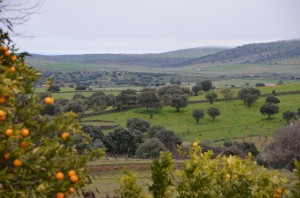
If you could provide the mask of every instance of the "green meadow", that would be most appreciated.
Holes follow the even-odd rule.
[[[114,121],[125,127],[127,118],[138,117],[147,120],[152,125],[162,125],[169,129],[174,131],[183,138],[184,141],[190,142],[198,139],[206,141],[213,140],[217,140],[225,138],[242,137],[249,135],[264,135],[271,136],[277,129],[286,124],[286,122],[282,117],[282,113],[287,110],[296,111],[300,106],[300,95],[286,95],[277,97],[282,101],[279,105],[281,111],[277,114],[272,116],[271,120],[267,120],[267,116],[262,115],[259,110],[260,106],[264,103],[265,98],[261,98],[249,108],[245,106],[241,100],[235,101],[216,102],[212,105],[207,103],[191,104],[184,108],[183,108],[177,113],[174,107],[164,107],[158,112],[154,114],[153,119],[150,119],[149,113],[143,108],[134,109],[121,112],[95,116],[85,118],[82,120],[105,120]],[[192,115],[192,111],[197,108],[205,110],[211,105],[220,109],[221,115],[216,118],[214,122],[212,120],[208,115],[201,119],[198,125]]]

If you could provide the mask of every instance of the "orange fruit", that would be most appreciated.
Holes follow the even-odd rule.
[[[13,132],[13,130],[11,129],[6,129],[5,134],[5,135],[9,137],[10,136],[12,136]]]
[[[0,117],[5,116],[5,112],[2,110],[0,110]]]
[[[16,61],[17,59],[16,55],[12,55],[14,56],[11,56],[11,61]]]
[[[27,137],[29,134],[29,130],[25,128],[23,128],[21,132],[21,134],[23,137]]]
[[[63,132],[61,136],[62,139],[65,140],[69,137],[69,133],[65,132]]]
[[[0,104],[2,104],[6,102],[6,97],[4,96],[0,96]]]
[[[50,97],[46,97],[44,100],[45,104],[50,105],[54,103],[54,99]]]
[[[69,172],[68,170],[68,176],[71,177],[74,175],[76,175],[76,172],[74,170],[70,170]]]
[[[5,153],[4,155],[4,159],[7,160],[9,160],[10,156],[10,153]]]
[[[14,167],[20,167],[22,164],[21,160],[17,159],[16,158],[13,162]]]
[[[78,175],[74,175],[70,177],[70,181],[74,183],[77,183],[79,179],[77,176]]]
[[[0,110],[0,121],[6,120],[5,119],[6,113],[2,110]]]
[[[56,198],[64,198],[64,193],[60,192],[56,193]]]
[[[282,189],[283,188],[279,187],[276,189],[276,193],[281,194],[282,194]]]
[[[26,149],[28,145],[27,142],[22,141],[21,143],[20,143],[23,149]]]
[[[8,49],[9,48],[5,46],[1,46],[2,51],[7,51]]]
[[[8,50],[4,52],[5,57],[6,56],[9,56],[10,54],[10,52]]]
[[[69,192],[71,193],[75,192],[75,189],[72,187],[70,187]]]
[[[56,180],[63,180],[64,178],[64,174],[62,172],[58,172],[58,174],[57,172],[55,176]]]
[[[16,69],[14,68],[16,67],[10,67],[9,70],[11,73],[14,73]]]

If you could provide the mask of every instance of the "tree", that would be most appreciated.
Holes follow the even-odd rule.
[[[147,140],[138,147],[136,151],[135,157],[145,159],[154,158],[158,158],[160,154],[161,151],[166,151],[166,148],[162,142],[157,138],[151,138]]]
[[[126,127],[132,129],[138,130],[142,132],[147,132],[150,127],[150,125],[148,121],[138,118],[131,118],[127,119],[126,123]]]
[[[82,113],[84,111],[81,105],[75,102],[71,102],[69,103],[63,108],[64,112],[70,112],[70,111],[79,114],[77,113]]]
[[[196,85],[192,87],[192,91],[196,97],[197,95],[198,97],[199,91],[203,90],[202,89],[202,86],[200,85]]]
[[[247,106],[248,107],[252,106],[250,105],[257,101],[258,97],[256,94],[251,94],[249,93],[245,95],[244,98],[244,102]]]
[[[55,104],[50,105],[46,105],[42,106],[44,107],[41,112],[42,115],[56,115],[60,113],[61,113],[61,106],[57,104],[53,103]]]
[[[207,93],[205,97],[206,97],[206,100],[207,98],[210,102],[210,104],[213,104],[215,100],[218,96],[216,93],[212,92],[211,93]]]
[[[132,89],[128,89],[121,91],[121,92],[116,98],[116,105],[118,109],[121,109],[126,106],[132,106],[137,105],[138,97],[136,91]]]
[[[257,89],[252,87],[248,87],[241,89],[238,93],[238,98],[243,100],[245,105],[246,103],[249,106],[258,99],[258,98],[260,94],[260,90]]]
[[[1,29],[1,30],[15,34],[14,30],[14,26],[26,23],[30,18],[32,15],[38,12],[45,1],[43,0],[35,0],[31,1],[31,3],[19,1],[7,1],[1,0],[0,3],[1,11],[0,9],[1,16],[0,21]],[[20,33],[15,35],[20,36]]]
[[[87,90],[87,87],[83,85],[79,85],[77,86],[76,86],[75,90],[76,90],[80,91],[81,89],[81,91],[86,90]]]
[[[288,123],[290,119],[294,118],[296,115],[296,113],[289,111],[285,111],[282,115],[283,117],[287,122]]]
[[[199,122],[200,118],[203,118],[204,116],[205,115],[203,110],[199,109],[195,109],[194,111],[193,109],[192,116],[196,119],[197,125]]]
[[[220,115],[220,110],[218,108],[214,107],[210,107],[207,109],[207,113],[212,119],[214,121],[216,117]]]
[[[60,92],[60,86],[58,85],[51,85],[47,90],[48,92],[52,92],[55,93]]]
[[[292,169],[294,168],[293,161],[296,160],[300,160],[300,148],[299,144],[300,140],[300,123],[299,121],[295,123],[285,126],[277,131],[274,135],[273,139],[268,143],[263,151],[262,155],[262,159],[268,162],[269,165],[274,168],[287,168]]]
[[[212,84],[211,80],[204,80],[200,83],[203,91],[208,91],[212,89]]]
[[[280,100],[276,97],[272,95],[271,95],[267,97],[265,102],[271,104],[271,103],[276,104],[280,103]]]
[[[136,150],[140,144],[144,142],[144,140],[143,135],[141,131],[124,128],[119,127],[115,129],[106,136],[105,137],[104,143],[108,153],[110,153],[114,155],[126,155],[130,157],[134,156]]]
[[[176,113],[177,111],[178,113],[180,108],[185,107],[188,105],[187,97],[183,95],[173,95],[170,101],[170,106],[177,108],[176,109]]]
[[[173,153],[176,153],[176,149],[178,144],[179,146],[182,142],[181,138],[174,133],[176,132],[167,129],[164,127],[159,125],[155,125],[151,127],[149,131],[149,137],[152,138],[158,138],[164,145],[167,149]]]
[[[143,89],[139,95],[138,98],[138,103],[146,107],[148,112],[150,106],[150,108],[154,108],[159,105],[160,105],[160,100],[156,93],[156,90],[154,89]]]
[[[234,90],[233,92],[232,90],[228,88],[224,88],[223,90],[222,88],[220,92],[223,96],[225,100],[226,99],[233,98],[234,94]]]
[[[0,104],[0,129],[1,133],[0,138],[0,182],[1,186],[0,191],[1,197],[55,197],[69,191],[70,188],[79,188],[83,186],[86,180],[87,173],[84,168],[87,162],[100,153],[94,150],[84,151],[81,155],[74,145],[74,136],[76,135],[87,141],[89,137],[82,132],[79,125],[76,121],[78,117],[73,113],[61,113],[54,117],[40,114],[43,101],[41,101],[39,95],[35,95],[33,87],[40,75],[38,71],[24,63],[25,53],[17,53],[17,52],[7,34],[0,29],[0,69],[1,73],[0,78],[0,98],[2,98]],[[68,173],[71,169],[74,177],[67,177]]]
[[[266,103],[262,105],[260,109],[260,112],[264,115],[268,115],[268,119],[271,119],[271,115],[273,115],[279,112],[279,107],[277,105],[273,104]]]

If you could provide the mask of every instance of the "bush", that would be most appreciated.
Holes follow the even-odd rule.
[[[138,118],[131,118],[127,119],[126,123],[126,127],[133,129],[139,130],[140,131],[145,132],[149,129],[150,125],[148,121]]]
[[[289,125],[282,128],[278,131],[276,133],[274,136],[273,140],[266,146],[262,154],[262,158],[269,163],[270,166],[274,168],[293,168],[293,161],[296,160],[300,160],[300,148],[299,144],[300,140],[300,123],[299,121],[297,122]]]
[[[211,151],[204,152],[196,141],[190,149],[189,159],[185,160],[184,167],[179,169],[174,172],[174,161],[171,154],[167,152],[162,152],[160,158],[153,161],[151,168],[151,177],[150,186],[146,185],[153,197],[163,198],[174,197],[184,198],[203,197],[218,197],[222,198],[235,197],[251,197],[255,198],[268,197],[282,197],[285,195],[289,198],[294,192],[294,197],[299,197],[300,182],[300,174],[298,173],[299,181],[295,184],[291,184],[286,177],[279,177],[277,171],[267,170],[253,161],[253,158],[250,154],[246,159],[242,159],[236,156],[218,156],[212,160],[213,152]],[[127,185],[128,187],[122,188],[122,192],[133,192],[136,182],[135,185]],[[300,168],[299,162],[297,162],[297,172]],[[130,183],[133,180],[128,177]],[[137,193],[141,192],[140,188]]]
[[[87,90],[87,87],[83,85],[80,85],[76,87],[75,90]]]
[[[138,147],[135,156],[138,158],[146,159],[153,158],[158,158],[160,154],[161,151],[165,151],[166,149],[166,148],[162,142],[157,138],[151,138],[147,140]]]

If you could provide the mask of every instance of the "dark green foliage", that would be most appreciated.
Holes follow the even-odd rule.
[[[55,93],[60,92],[60,86],[58,85],[51,85],[47,90],[48,92],[52,92]]]
[[[80,113],[84,111],[83,107],[79,104],[75,102],[71,102],[69,103],[65,106],[63,107],[63,111],[66,112],[72,111],[72,112],[76,113]]]
[[[272,95],[268,96],[266,99],[266,103],[270,103],[271,105],[271,103],[276,104],[280,103],[280,100],[276,97]]]
[[[148,139],[137,148],[135,156],[138,158],[146,159],[153,158],[157,158],[160,156],[160,152],[166,150],[166,148],[162,142],[157,138],[152,138]]]
[[[159,97],[165,105],[170,105],[172,99],[175,95],[178,96],[178,95],[188,97],[186,96],[190,95],[190,90],[185,88],[180,88],[182,87],[175,85],[171,85],[173,86],[165,86],[159,89],[157,93]]]
[[[207,113],[212,119],[214,121],[216,117],[220,115],[221,113],[219,109],[215,107],[210,107],[207,109]]]
[[[258,95],[248,93],[248,95],[247,93],[244,97],[244,102],[247,106],[248,107],[252,106],[250,105],[257,101],[258,97]]]
[[[300,140],[300,122],[296,122],[296,123],[291,124],[282,128],[278,131],[275,133],[274,137],[270,143],[266,146],[262,154],[262,156],[263,160],[267,161],[271,167],[276,168],[290,168],[290,169],[294,168],[294,163],[293,165],[294,160],[300,160],[300,148],[299,144]]]
[[[41,113],[43,115],[53,115],[51,116],[59,114],[61,111],[61,106],[55,103],[51,105],[44,105],[44,107]]]
[[[72,100],[83,100],[87,98],[82,94],[79,94],[78,93],[74,94],[74,96],[72,98]]]
[[[127,118],[126,127],[127,127],[131,129],[133,129],[138,130],[142,132],[146,132],[149,129],[150,125],[148,121],[138,118],[129,118],[128,120]]]
[[[192,116],[196,119],[197,125],[199,123],[199,119],[204,117],[205,116],[204,111],[205,110],[199,109],[195,109],[194,111],[193,109]]]
[[[108,101],[110,101],[110,98],[107,96],[106,96],[104,92],[100,91],[99,91],[95,93],[94,93],[90,96],[85,99],[85,102],[87,106],[87,109],[91,109],[95,112],[99,112],[106,109],[108,106]]]
[[[75,90],[87,90],[87,87],[83,85],[80,85],[76,87]]]
[[[216,93],[212,92],[211,93],[207,93],[205,97],[206,97],[206,100],[207,98],[210,102],[210,104],[213,104],[215,100],[218,96]]]
[[[203,91],[208,91],[212,89],[212,84],[211,80],[205,80],[200,83]]]
[[[262,105],[260,109],[260,112],[264,115],[268,115],[268,119],[271,119],[271,115],[273,115],[279,112],[279,107],[277,105],[273,104],[266,103]]]
[[[246,103],[249,106],[258,99],[258,97],[260,94],[260,90],[257,89],[252,87],[248,87],[241,89],[238,93],[238,98],[243,100],[245,105]]]
[[[159,139],[165,146],[167,149],[173,153],[176,153],[176,149],[178,144],[179,146],[182,142],[181,138],[180,137],[176,135],[174,131],[168,130],[162,126],[156,125],[155,125],[151,127],[149,131],[149,136],[150,138],[154,137]]]
[[[137,105],[138,97],[136,91],[132,89],[128,89],[121,91],[121,92],[116,98],[116,102],[115,106],[119,109],[123,109],[121,108],[128,106],[132,106]]]
[[[287,122],[288,124],[289,120],[290,120],[296,116],[296,113],[294,112],[288,111],[284,111],[286,112],[283,112],[282,116]]]
[[[141,131],[124,128],[120,127],[109,133],[105,138],[104,144],[107,149],[107,152],[113,155],[126,155],[130,157],[134,156],[135,152],[138,147],[144,140],[143,135]]]
[[[157,96],[156,91],[155,89],[144,88],[141,92],[138,97],[138,103],[146,107],[148,112],[149,108],[156,108],[160,106],[161,106],[159,97]]]
[[[225,141],[223,144],[224,148],[224,152],[223,153],[228,156],[231,155],[237,155],[242,158],[247,157],[248,153],[251,153],[255,158],[259,153],[259,152],[255,144],[251,142],[245,142],[247,141],[240,142],[229,140],[230,141]]]
[[[171,99],[170,100],[170,106],[174,107],[176,108],[176,112],[179,112],[179,109],[183,107],[186,107],[188,104],[187,97],[185,95],[181,95],[177,94],[176,95],[172,95]]]
[[[90,135],[91,139],[88,144],[87,147],[88,149],[97,148],[102,148],[104,147],[104,143],[103,142],[105,138],[104,139],[104,134],[102,132],[101,127],[93,126],[91,126],[83,125],[83,130],[85,133]]]
[[[192,87],[192,91],[196,97],[199,93],[199,91],[203,90],[202,89],[202,86],[200,85],[196,85]]]

